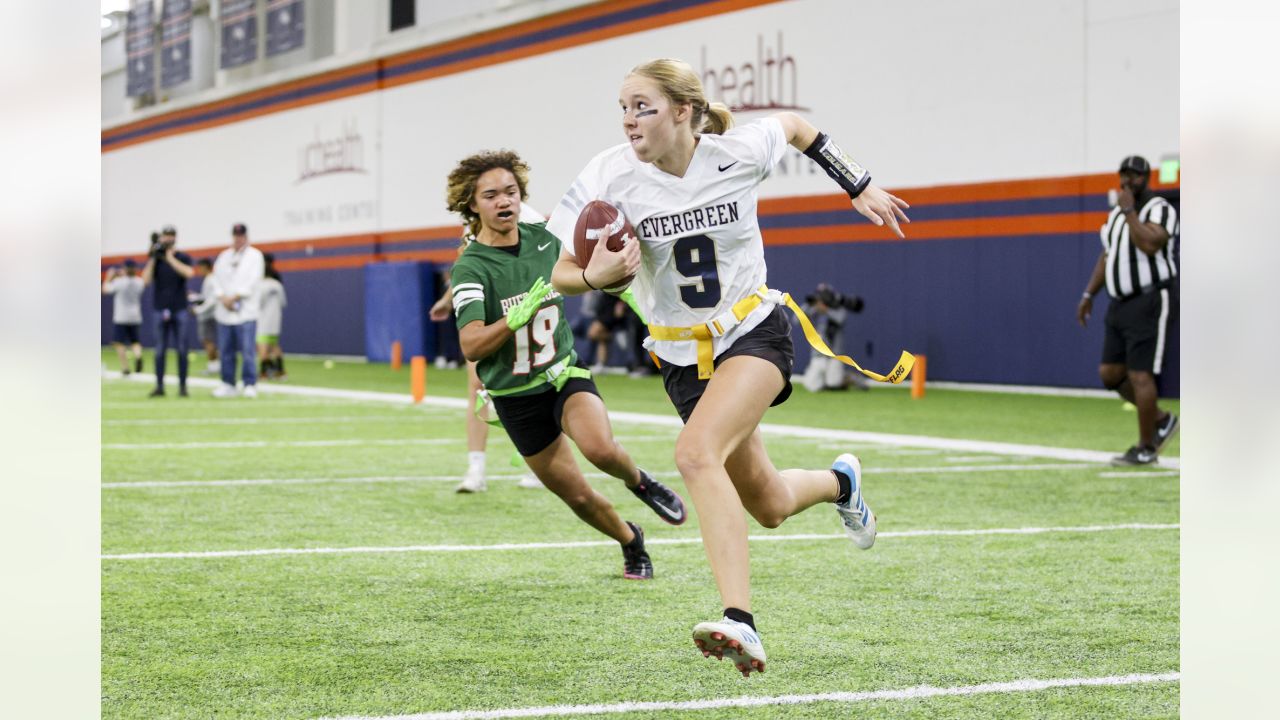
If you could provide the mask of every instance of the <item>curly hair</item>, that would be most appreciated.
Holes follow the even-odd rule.
[[[476,184],[480,176],[492,169],[501,168],[510,171],[515,178],[520,191],[522,200],[528,197],[528,175],[530,168],[514,151],[507,150],[481,152],[465,158],[450,172],[447,181],[446,201],[448,210],[459,213],[467,226],[467,231],[472,237],[477,236],[480,230],[480,218],[470,207],[475,195]]]

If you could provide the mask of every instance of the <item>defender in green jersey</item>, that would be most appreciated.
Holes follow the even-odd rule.
[[[479,153],[463,160],[448,177],[448,208],[461,214],[475,239],[462,253],[451,272],[451,288],[461,347],[466,358],[473,361],[506,431],[532,471],[585,522],[622,544],[626,579],[652,579],[653,570],[639,525],[622,520],[610,502],[588,484],[574,457],[566,435],[595,467],[625,482],[628,488],[668,523],[679,525],[687,519],[683,499],[639,468],[613,436],[606,409],[587,370],[578,364],[571,333],[563,311],[563,299],[551,290],[549,278],[560,252],[559,241],[540,224],[519,223],[520,204],[526,195],[528,168],[513,151]]]

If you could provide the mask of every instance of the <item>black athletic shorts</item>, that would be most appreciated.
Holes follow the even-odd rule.
[[[560,391],[556,391],[553,385],[548,384],[545,391],[528,395],[501,397],[493,397],[494,408],[508,435],[522,456],[527,457],[535,455],[550,446],[561,433],[561,419],[565,402],[571,395],[581,392],[587,392],[600,396],[592,379],[575,377],[568,380]]]
[[[128,345],[140,343],[140,334],[139,336],[140,324],[115,323],[113,327],[113,342]]]
[[[1178,301],[1178,287],[1176,282],[1169,287],[1120,301],[1112,300],[1106,314],[1102,364],[1123,364],[1129,369],[1160,374],[1165,350],[1169,322],[1176,312]]]
[[[716,367],[731,357],[745,355],[762,358],[774,364],[783,376],[785,386],[772,401],[771,406],[779,405],[786,401],[792,392],[790,379],[794,363],[794,348],[790,333],[791,325],[785,306],[779,305],[758,326],[739,338],[713,362]],[[709,381],[699,380],[697,365],[677,366],[663,362],[661,368],[664,384],[668,395],[683,421],[687,422]],[[744,388],[745,393],[751,388]]]

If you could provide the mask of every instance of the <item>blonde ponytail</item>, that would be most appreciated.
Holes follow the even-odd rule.
[[[709,134],[722,134],[733,127],[734,121],[732,114],[728,107],[724,104],[719,102],[713,102],[707,106],[705,123],[702,131]]]

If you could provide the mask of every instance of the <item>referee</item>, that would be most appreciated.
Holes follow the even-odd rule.
[[[1169,202],[1149,191],[1150,165],[1140,156],[1125,157],[1119,169],[1120,188],[1116,204],[1099,232],[1103,248],[1076,311],[1079,323],[1084,327],[1092,311],[1092,298],[1105,283],[1111,301],[1106,314],[1105,337],[1099,373],[1104,385],[1135,405],[1138,411],[1139,443],[1111,461],[1113,465],[1132,466],[1157,463],[1157,455],[1178,429],[1178,416],[1158,409],[1155,377],[1160,373],[1165,349],[1168,321],[1178,302],[1178,271],[1174,256],[1178,224],[1177,213]]]

